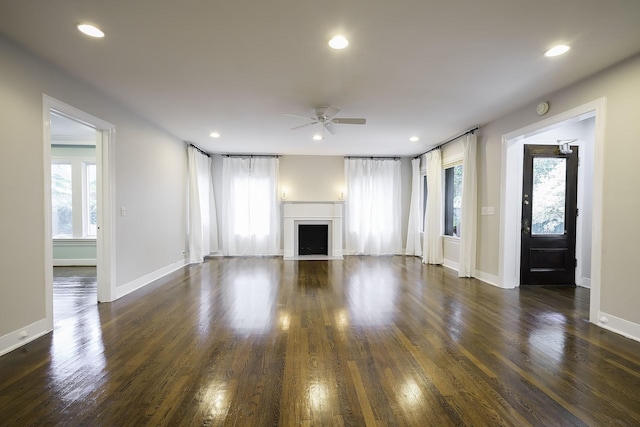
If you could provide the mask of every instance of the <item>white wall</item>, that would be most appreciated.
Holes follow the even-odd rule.
[[[640,224],[637,220],[637,214],[640,210],[640,198],[635,197],[640,180],[637,166],[640,149],[637,138],[640,133],[640,121],[637,116],[640,111],[640,56],[636,56],[613,67],[557,92],[543,96],[539,100],[482,127],[479,133],[479,206],[500,206],[502,136],[542,120],[536,114],[536,104],[542,100],[549,100],[551,108],[547,116],[558,114],[601,98],[606,97],[606,116],[603,195],[601,302],[602,311],[635,327],[640,324],[640,311],[637,306],[640,299],[640,287],[637,273],[633,267],[637,259],[637,243],[640,238]],[[497,209],[494,216],[480,216],[478,243],[478,270],[486,274],[498,276],[499,256],[500,215]]]
[[[44,226],[44,168],[43,93],[116,125],[115,159],[116,167],[116,212],[120,206],[127,206],[127,217],[116,216],[116,285],[120,286],[181,260],[185,242],[186,216],[186,149],[184,143],[151,123],[131,112],[98,90],[77,80],[63,71],[33,56],[0,36],[0,127],[3,139],[0,143],[0,156],[4,161],[0,173],[0,204],[3,208],[0,212],[0,272],[0,354],[16,332],[31,325],[40,325],[45,317]]]

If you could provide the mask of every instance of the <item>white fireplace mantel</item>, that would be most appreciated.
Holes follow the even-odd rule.
[[[313,202],[283,201],[284,231],[283,229],[284,245],[284,260],[305,259],[343,259],[342,237],[343,209],[343,202]],[[299,256],[298,251],[298,224],[328,224],[328,256]]]

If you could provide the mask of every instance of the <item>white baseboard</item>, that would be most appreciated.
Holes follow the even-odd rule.
[[[499,277],[479,270],[475,270],[474,275],[475,278],[489,284],[497,287],[504,288],[504,287],[500,285],[500,281]]]
[[[152,282],[161,278],[187,265],[188,261],[186,260],[180,260],[176,262],[127,283],[116,287],[114,300],[122,297],[151,283]]]
[[[96,259],[53,259],[53,267],[64,266],[96,266],[97,264]]]
[[[576,285],[582,287],[589,288],[590,290],[591,286],[591,280],[592,279],[583,277],[576,280]]]
[[[47,328],[47,323],[46,319],[42,319],[36,322],[0,337],[0,356],[10,352],[44,335],[52,331]],[[26,333],[26,336],[22,336]]]
[[[444,266],[453,270],[458,271],[459,271],[459,263],[448,259],[444,259],[443,262],[443,266]]]
[[[640,341],[640,325],[600,311],[598,322],[596,324],[601,327],[636,341]]]

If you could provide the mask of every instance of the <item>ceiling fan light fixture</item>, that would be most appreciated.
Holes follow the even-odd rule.
[[[570,46],[564,45],[557,45],[547,50],[544,54],[544,56],[549,57],[553,57],[561,55],[569,51],[570,50]]]
[[[413,136],[409,138],[409,141],[412,142],[417,142],[419,141],[419,137],[415,136]]]
[[[324,137],[323,136],[319,134],[314,134],[312,138],[316,141],[320,141],[324,139]]]
[[[211,132],[209,136],[212,138],[220,138],[221,135],[217,132]]]
[[[104,33],[104,32],[95,26],[90,24],[80,24],[77,26],[78,30],[87,35],[91,37],[98,38],[103,38],[105,34]]]
[[[339,50],[346,48],[348,46],[349,42],[344,36],[340,35],[336,35],[328,42],[329,46],[334,49]]]

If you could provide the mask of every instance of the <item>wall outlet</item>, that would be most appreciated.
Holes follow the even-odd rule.
[[[24,339],[28,337],[29,334],[28,333],[26,330],[24,330],[19,333],[19,337],[20,339]]]
[[[184,250],[182,252],[182,256],[186,258],[187,256],[188,258],[189,252],[185,250]]]

